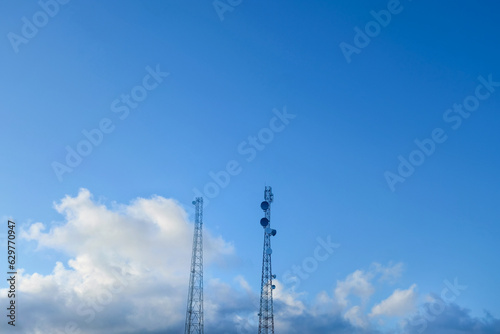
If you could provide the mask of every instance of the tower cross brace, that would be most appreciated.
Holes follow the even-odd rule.
[[[195,223],[193,241],[192,256],[190,274],[186,319],[185,328],[185,334],[204,334],[203,307],[203,237],[202,233],[203,217],[203,197],[197,197],[193,203],[196,207],[195,212]]]
[[[263,258],[262,265],[261,288],[259,319],[259,334],[274,334],[273,294],[273,290],[275,287],[272,283],[272,279],[277,277],[272,274],[271,256],[272,252],[271,243],[271,236],[276,236],[276,230],[272,229],[270,224],[271,218],[271,212],[270,208],[274,197],[271,187],[265,186],[264,200],[261,204],[261,207],[265,213],[265,217],[261,219],[261,225],[264,229],[264,235]]]

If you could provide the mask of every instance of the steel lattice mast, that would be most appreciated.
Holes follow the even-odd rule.
[[[192,255],[189,286],[188,295],[187,310],[185,328],[185,334],[204,334],[203,309],[203,239],[202,235],[203,213],[203,197],[197,197],[193,203],[196,207],[195,216],[195,226],[194,231]]]
[[[260,311],[259,314],[259,334],[274,334],[274,325],[273,304],[272,291],[275,287],[272,283],[272,279],[277,277],[272,274],[271,257],[272,252],[271,243],[271,236],[276,236],[276,230],[270,228],[270,224],[271,212],[270,205],[273,201],[273,196],[271,187],[265,186],[264,201],[260,204],[265,213],[265,217],[261,219],[260,223],[264,229],[264,238],[263,257],[261,283]]]

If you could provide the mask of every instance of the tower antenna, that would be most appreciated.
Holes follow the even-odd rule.
[[[273,303],[272,291],[276,286],[272,284],[272,280],[277,276],[272,274],[271,257],[272,252],[271,243],[271,236],[276,236],[276,230],[271,228],[270,224],[271,218],[271,212],[270,208],[274,198],[271,186],[265,186],[264,200],[261,204],[261,209],[265,212],[265,217],[260,220],[260,224],[264,229],[264,236],[263,257],[261,283],[261,290],[259,320],[259,334],[274,334],[274,326]]]
[[[202,234],[203,216],[203,197],[197,197],[192,203],[196,206],[195,215],[195,222],[191,265],[186,318],[185,329],[185,334],[204,334],[203,309],[203,238]]]

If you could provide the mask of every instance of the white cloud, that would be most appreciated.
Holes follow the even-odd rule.
[[[370,316],[379,316],[383,315],[393,317],[399,317],[406,316],[415,311],[416,308],[417,294],[415,291],[416,286],[414,283],[409,289],[405,290],[396,289],[391,296],[381,302],[373,307]]]
[[[479,317],[473,316],[471,311],[454,303],[446,304],[440,313],[436,314],[429,310],[431,306],[432,302],[426,303],[419,308],[419,312],[413,315],[404,321],[402,325],[401,332],[407,334],[435,333],[444,334],[471,333],[492,334],[496,334],[500,333],[500,319],[494,317],[486,310],[484,316]]]
[[[330,296],[326,291],[322,291],[316,295],[314,300],[310,309],[311,314],[315,316],[326,315],[330,315],[340,314],[344,309],[344,307],[338,303],[337,299],[333,296]]]
[[[64,333],[66,326],[72,324],[81,330],[81,334],[111,334],[155,332],[182,332],[184,327],[193,225],[188,220],[187,214],[176,201],[157,196],[148,199],[138,198],[127,204],[116,204],[109,207],[93,200],[89,191],[82,189],[76,197],[67,196],[54,206],[64,217],[64,221],[46,226],[41,223],[34,223],[22,232],[22,237],[37,243],[41,252],[46,248],[57,250],[71,257],[67,263],[57,262],[50,274],[46,275],[19,270],[19,291],[23,298],[23,321],[18,330],[26,334]],[[374,263],[368,271],[356,270],[337,283],[332,294],[324,291],[308,302],[307,294],[286,290],[280,281],[275,281],[275,326],[277,331],[295,334],[330,332],[334,329],[339,332],[373,333],[373,320],[368,317],[366,307],[367,303],[381,283],[394,281],[401,275],[403,264],[384,266]],[[229,283],[214,277],[205,280],[205,327],[207,331],[222,333],[254,333],[258,327],[259,291],[254,291],[244,276],[236,275]],[[415,302],[415,284],[407,290],[395,290],[392,295],[372,308],[371,315],[401,316],[412,310]],[[233,246],[205,229],[204,250],[206,267],[236,263]],[[0,289],[0,305],[5,303],[6,289]]]
[[[303,314],[305,310],[305,306],[303,302],[299,299],[301,295],[292,290],[285,290],[283,285],[280,281],[276,280],[272,282],[277,286],[273,293],[274,301],[281,302],[284,306],[280,312],[283,314],[292,315],[299,315]]]
[[[37,242],[40,249],[51,248],[72,256],[66,266],[58,261],[50,275],[30,274],[20,270],[19,290],[27,300],[33,300],[31,312],[25,314],[24,324],[33,324],[25,329],[26,333],[63,331],[68,321],[74,321],[86,333],[118,333],[125,328],[140,330],[175,329],[183,322],[185,315],[193,226],[188,220],[187,214],[176,201],[158,196],[149,199],[139,198],[126,205],[117,205],[111,209],[94,201],[88,190],[82,188],[76,197],[67,196],[59,203],[55,204],[55,209],[65,217],[64,221],[48,231],[43,223],[35,223],[22,233],[23,238]],[[223,261],[235,253],[231,244],[205,230],[204,241],[205,264]],[[119,319],[117,323],[107,319]]]
[[[369,327],[369,322],[361,307],[359,305],[355,306],[354,306],[345,312],[344,317],[344,318],[350,322],[353,326],[363,328],[365,329]]]
[[[375,291],[373,286],[370,282],[373,276],[371,273],[367,273],[361,270],[356,270],[355,272],[347,276],[347,278],[343,281],[337,281],[337,286],[335,289],[335,295],[340,305],[348,306],[347,296],[354,295],[360,298],[365,303],[368,299]]]
[[[402,276],[402,273],[404,269],[404,264],[400,262],[393,265],[389,264],[388,266],[384,266],[378,263],[373,263],[372,266],[372,271],[380,275],[379,281],[382,282],[388,282],[392,284],[393,283]]]

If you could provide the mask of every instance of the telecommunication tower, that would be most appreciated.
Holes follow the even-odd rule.
[[[272,279],[277,277],[272,274],[271,257],[272,252],[271,243],[271,236],[276,236],[276,230],[270,228],[271,212],[270,205],[273,201],[273,195],[271,187],[265,186],[264,200],[261,204],[261,208],[265,213],[265,217],[260,220],[260,224],[264,229],[264,236],[263,257],[261,283],[260,311],[258,315],[259,317],[259,334],[274,334],[274,326],[273,303],[272,290],[276,288],[272,283]]]
[[[192,203],[196,206],[195,215],[195,224],[194,231],[192,255],[189,286],[188,295],[187,310],[185,328],[185,334],[204,334],[203,309],[203,239],[202,235],[203,213],[203,197],[197,197]]]

